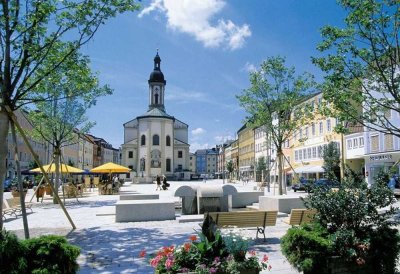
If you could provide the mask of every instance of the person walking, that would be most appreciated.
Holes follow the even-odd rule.
[[[156,192],[158,190],[162,190],[161,187],[161,179],[159,175],[157,175],[156,179],[156,183],[157,185]]]
[[[163,183],[162,187],[164,190],[168,190],[168,188],[170,185],[171,184],[167,183],[167,180],[165,174],[163,177]]]

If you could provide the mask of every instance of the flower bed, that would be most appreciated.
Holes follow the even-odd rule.
[[[246,273],[250,274],[254,273],[258,273],[262,270],[271,268],[268,261],[268,256],[264,255],[263,259],[260,261],[255,251],[249,250],[250,244],[249,240],[231,231],[227,234],[223,234],[217,229],[212,219],[208,216],[205,220],[202,226],[202,231],[198,232],[198,236],[194,235],[190,237],[189,241],[180,246],[174,246],[164,247],[150,257],[150,265],[155,268],[155,273],[195,273],[242,274]],[[139,254],[141,258],[146,256],[146,251],[143,251]]]

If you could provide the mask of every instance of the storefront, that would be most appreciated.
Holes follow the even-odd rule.
[[[382,153],[370,154],[365,156],[365,171],[366,169],[365,175],[367,182],[369,185],[374,183],[374,179],[381,170],[386,172],[390,170],[391,167],[395,168],[396,173],[399,174],[400,151],[396,151],[394,152],[386,152]]]

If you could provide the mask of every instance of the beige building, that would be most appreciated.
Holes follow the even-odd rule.
[[[239,168],[239,175],[241,176],[253,178],[254,176],[255,157],[254,144],[254,130],[248,126],[244,124],[237,133],[238,135],[238,140]]]
[[[312,116],[305,125],[295,131],[290,145],[291,151],[287,151],[291,165],[298,176],[308,178],[319,178],[323,176],[324,171],[322,167],[323,165],[322,151],[324,146],[331,142],[336,142],[339,150],[341,146],[341,134],[335,133],[334,128],[336,125],[336,119],[321,115],[319,111],[322,105],[322,93],[318,93],[300,104],[300,107],[307,104],[313,111]],[[293,170],[286,168],[288,174],[293,175]]]
[[[193,153],[189,153],[189,170],[193,173],[197,172],[196,171],[196,155]]]

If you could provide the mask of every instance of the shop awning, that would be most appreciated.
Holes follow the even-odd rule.
[[[299,174],[306,173],[322,173],[324,172],[324,168],[323,170],[322,166],[302,166],[304,167],[299,167],[294,169],[295,172]],[[293,169],[286,173],[293,173]]]

